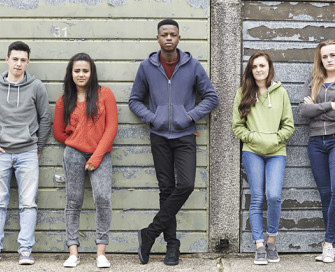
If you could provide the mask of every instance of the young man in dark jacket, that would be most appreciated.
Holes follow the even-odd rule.
[[[17,41],[9,45],[6,61],[8,65],[8,71],[4,72],[0,77],[0,252],[3,247],[4,228],[10,192],[10,184],[12,173],[14,171],[18,188],[20,216],[20,230],[18,238],[19,248],[19,264],[33,264],[34,260],[31,254],[32,247],[35,242],[34,236],[37,214],[37,208],[36,199],[38,187],[39,173],[39,165],[38,160],[43,146],[47,138],[51,125],[51,117],[49,108],[48,97],[46,90],[42,82],[25,71],[29,61],[30,47],[21,41]]]
[[[149,226],[138,232],[139,246],[138,254],[141,262],[145,265],[149,260],[149,254],[156,238],[163,232],[164,238],[167,243],[167,251],[164,261],[165,265],[178,265],[180,252],[179,253],[180,242],[176,237],[176,215],[194,189],[196,165],[196,122],[211,112],[218,104],[218,97],[205,71],[199,62],[193,58],[189,52],[183,52],[177,48],[180,39],[178,22],[169,19],[159,22],[157,40],[160,45],[161,50],[152,54],[140,64],[133,86],[129,102],[129,107],[139,118],[150,126],[150,134],[151,146],[156,174],[159,183],[160,195],[160,209]],[[202,100],[195,106],[197,92]],[[149,97],[149,110],[145,104],[145,98]],[[177,173],[177,184],[175,180],[175,168]]]

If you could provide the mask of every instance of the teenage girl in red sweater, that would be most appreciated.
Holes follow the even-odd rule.
[[[64,263],[64,267],[75,267],[80,261],[78,254],[79,240],[79,219],[84,197],[85,174],[88,173],[92,187],[93,196],[96,209],[96,229],[97,267],[110,267],[110,263],[105,256],[105,249],[109,241],[108,234],[110,228],[112,207],[111,199],[112,175],[112,163],[111,158],[112,144],[117,133],[118,125],[116,101],[112,92],[109,88],[99,86],[95,63],[87,53],[79,53],[72,57],[68,64],[64,81],[64,94],[56,101],[53,132],[56,140],[66,145],[63,156],[63,163],[66,179],[66,204],[65,211],[66,233],[66,244],[69,248],[70,256]]]

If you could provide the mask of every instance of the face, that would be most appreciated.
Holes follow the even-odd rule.
[[[9,78],[18,79],[19,79],[23,78],[24,74],[24,72],[29,62],[28,53],[24,51],[22,51],[12,50],[9,57],[6,57],[6,61],[8,65],[8,73]]]
[[[87,61],[75,61],[73,64],[72,72],[72,76],[73,80],[77,87],[78,88],[86,88],[87,85],[90,78],[91,72],[90,63]]]
[[[252,66],[252,73],[254,78],[256,82],[265,81],[267,78],[269,74],[269,65],[267,59],[263,56],[254,59]]]
[[[176,50],[178,44],[180,39],[179,32],[178,28],[174,25],[164,25],[159,28],[157,39],[157,40],[160,45],[162,51],[168,52],[172,52]]]
[[[327,72],[334,72],[335,70],[335,44],[330,44],[332,45],[327,45],[322,47],[320,51],[322,63],[324,67]]]

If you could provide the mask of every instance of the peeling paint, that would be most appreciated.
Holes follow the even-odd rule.
[[[205,15],[208,16],[209,14],[209,10],[210,2],[207,0],[186,0],[192,7],[197,8],[203,8]]]
[[[261,4],[268,6],[276,6],[280,5],[280,2],[261,2]]]
[[[317,7],[321,7],[330,6],[330,3],[312,3],[310,4]]]
[[[127,4],[127,1],[125,0],[108,0],[107,3],[115,7],[122,6]]]
[[[14,8],[21,9],[37,9],[40,2],[40,0],[19,0],[21,1],[13,0],[0,0],[0,5],[6,5]],[[79,3],[88,6],[95,6],[101,3],[102,0],[41,0],[49,5],[53,6],[57,6],[69,3],[71,4],[75,4]]]
[[[301,15],[293,16],[294,21],[295,20],[298,20],[305,21],[303,20],[308,21],[312,21],[314,20],[313,16],[305,14],[299,14]]]

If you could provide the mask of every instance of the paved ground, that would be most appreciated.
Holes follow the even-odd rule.
[[[81,254],[81,263],[75,268],[71,269],[62,267],[62,264],[67,257],[67,254],[34,254],[35,260],[35,264],[31,266],[19,266],[17,260],[17,254],[9,253],[2,253],[3,258],[0,262],[0,271],[3,272],[58,272],[62,271],[75,272],[99,272],[97,271],[106,272],[150,272],[168,272],[172,271],[177,272],[189,272],[193,271],[200,272],[264,272],[272,271],[281,272],[335,272],[335,263],[329,264],[314,261],[315,254],[281,254],[281,259],[280,263],[261,266],[257,266],[253,264],[253,254],[240,254],[228,255],[218,261],[220,254],[182,254],[179,266],[167,267],[162,261],[165,255],[151,255],[150,262],[146,265],[141,265],[138,259],[137,255],[109,254],[108,257],[111,261],[112,265],[110,269],[97,269],[95,263],[95,256],[92,254]],[[221,270],[217,265],[217,261],[221,266]]]

